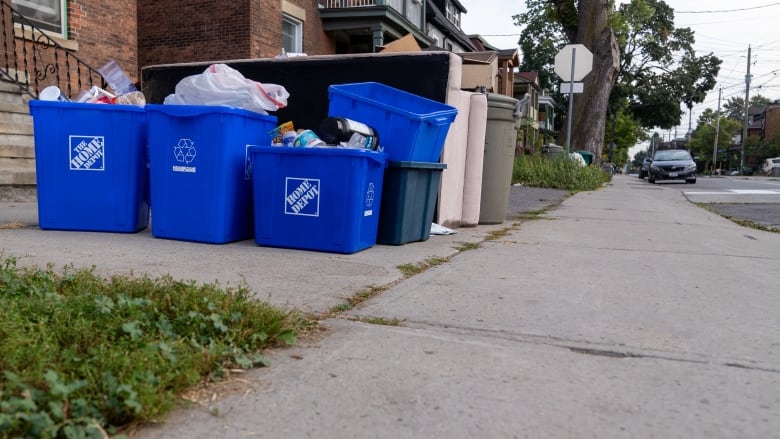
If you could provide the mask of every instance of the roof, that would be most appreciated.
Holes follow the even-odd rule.
[[[465,52],[457,53],[466,63],[471,64],[480,64],[482,63],[487,64],[491,63],[498,58],[498,52],[494,51],[484,51],[480,52]]]
[[[537,82],[539,76],[538,72],[534,71],[530,71],[532,72],[516,72],[515,74],[515,78],[519,78],[526,81],[531,82]]]
[[[520,62],[519,61],[519,51],[516,49],[504,49],[499,51],[499,61],[504,61],[508,60],[511,61],[512,66],[518,66]]]

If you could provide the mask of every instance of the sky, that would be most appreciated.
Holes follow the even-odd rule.
[[[780,1],[766,0],[664,0],[675,12],[675,27],[690,27],[694,32],[695,42],[694,47],[698,55],[713,54],[722,60],[716,86],[702,104],[695,104],[690,114],[691,128],[695,129],[697,117],[707,108],[716,109],[718,105],[718,90],[722,87],[721,107],[731,97],[738,96],[744,98],[748,59],[748,47],[751,47],[750,62],[751,85],[749,96],[759,95],[772,99],[780,99]],[[468,12],[461,15],[461,29],[468,34],[479,34],[491,44],[501,49],[518,48],[517,43],[522,28],[514,25],[511,16],[526,11],[524,0],[459,0]],[[689,111],[684,107],[685,112],[678,128],[660,133],[664,138],[686,136],[689,125]],[[637,148],[630,152],[632,158]]]

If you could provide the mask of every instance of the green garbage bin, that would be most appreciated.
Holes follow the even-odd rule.
[[[504,222],[507,212],[514,161],[517,133],[515,110],[519,100],[504,95],[496,94],[487,94],[487,101],[488,105],[485,142],[480,207],[479,224],[499,224]]]
[[[574,152],[581,154],[587,165],[591,165],[593,161],[594,153],[588,151],[582,150],[578,150]]]

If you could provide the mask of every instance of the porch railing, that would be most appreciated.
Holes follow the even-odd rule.
[[[412,0],[410,4],[408,0],[319,0],[319,5],[323,8],[327,9],[338,8],[356,8],[376,6],[389,6],[409,18],[413,23],[417,23],[422,10],[421,6],[423,1]]]
[[[22,92],[36,99],[41,89],[50,85],[57,85],[67,96],[74,96],[80,91],[95,85],[105,88],[106,84],[99,71],[80,59],[14,9],[8,0],[0,0],[0,22],[2,38],[2,53],[0,53],[0,79],[16,83]]]

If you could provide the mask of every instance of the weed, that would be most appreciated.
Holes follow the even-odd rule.
[[[492,241],[508,235],[511,229],[512,228],[504,228],[502,229],[496,230],[489,232],[485,239],[487,241]]]
[[[397,267],[405,277],[410,277],[424,271],[426,267],[423,267],[422,264],[417,264],[408,263],[402,264],[397,266]]]
[[[410,277],[414,275],[418,274],[434,266],[436,266],[449,261],[449,258],[443,257],[432,257],[423,262],[416,264],[406,263],[408,264],[402,264],[396,267],[400,270],[405,277]]]
[[[352,309],[359,304],[377,295],[388,288],[390,286],[372,286],[367,290],[363,290],[348,298],[346,302],[331,308],[331,313],[338,314]]]
[[[347,311],[353,308],[352,304],[348,302],[346,302],[335,306],[330,309],[331,312],[336,314]]]
[[[750,220],[734,218],[734,217],[719,212],[705,203],[695,203],[696,205],[733,222],[744,227],[770,232],[776,233],[780,233],[780,228],[769,226],[755,222]]]
[[[449,261],[449,258],[443,257],[434,257],[427,259],[425,263],[429,266],[428,267],[436,266],[440,265]]]
[[[594,190],[611,180],[611,176],[596,166],[583,166],[565,157],[549,159],[539,155],[520,155],[516,157],[513,172],[512,182],[534,187],[560,189],[576,192]]]
[[[164,277],[156,279],[115,276],[107,279],[96,276],[91,270],[67,268],[60,274],[49,269],[17,268],[15,259],[6,259],[0,267],[0,359],[0,437],[105,437],[101,432],[114,435],[132,423],[156,419],[181,403],[180,394],[200,382],[224,378],[233,369],[269,365],[261,351],[271,347],[294,344],[304,321],[297,313],[279,310],[251,298],[246,287],[224,289],[215,284],[198,285]]]
[[[480,243],[476,243],[460,242],[458,246],[454,247],[457,251],[462,252],[475,249],[480,248],[481,244]]]
[[[381,317],[366,317],[364,318],[360,318],[359,321],[366,323],[378,325],[393,326],[399,326],[403,321],[402,319],[394,318],[390,319]]]

